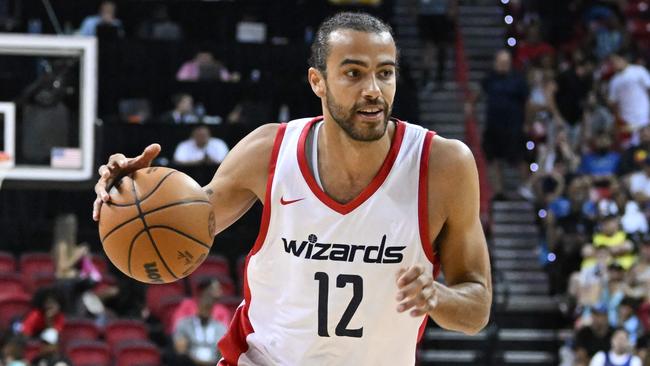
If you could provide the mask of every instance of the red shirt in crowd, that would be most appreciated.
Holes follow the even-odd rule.
[[[23,322],[22,329],[22,333],[30,337],[34,337],[37,336],[47,327],[44,314],[42,311],[43,310],[35,309],[29,312],[26,316]],[[52,328],[56,329],[59,333],[63,330],[65,319],[63,313],[59,312],[54,318]]]
[[[543,42],[535,43],[521,42],[517,49],[517,50],[514,62],[515,66],[519,69],[521,69],[530,62],[538,59],[546,55],[553,55],[555,51],[553,47],[547,43]]]

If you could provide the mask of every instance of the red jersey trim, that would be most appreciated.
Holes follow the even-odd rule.
[[[248,309],[250,305],[251,297],[250,290],[248,285],[246,268],[251,257],[261,249],[266,238],[270,221],[271,207],[271,190],[279,151],[286,129],[286,123],[281,123],[275,137],[269,165],[264,204],[259,233],[254,245],[246,259],[244,274],[244,304],[238,307],[230,324],[228,331],[224,337],[217,343],[222,355],[222,359],[218,362],[218,366],[234,366],[238,364],[239,357],[248,350],[248,345],[246,339],[248,335],[254,332],[252,325],[248,316]]]
[[[392,139],[391,147],[379,171],[369,184],[358,196],[348,203],[343,204],[336,201],[330,197],[320,188],[308,166],[305,153],[305,145],[311,127],[315,123],[323,119],[323,116],[315,118],[308,122],[301,133],[298,143],[297,155],[299,167],[303,177],[314,195],[324,204],[340,214],[345,215],[351,212],[362,204],[376,192],[383,183],[390,172],[400,150],[403,139],[406,126],[403,122],[396,120],[396,127],[394,135]]]
[[[433,244],[429,236],[428,193],[428,178],[430,153],[433,137],[437,134],[432,131],[428,131],[425,136],[421,153],[419,177],[418,200],[418,217],[420,237],[423,250],[427,258],[434,266],[434,277],[438,275],[439,269],[437,256],[433,249]]]
[[[419,328],[418,333],[417,342],[420,343],[425,333],[426,327],[429,317],[429,315],[425,315],[421,324]]]

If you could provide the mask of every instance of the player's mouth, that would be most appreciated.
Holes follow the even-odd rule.
[[[373,121],[380,120],[383,118],[383,114],[384,110],[380,107],[373,106],[371,107],[367,107],[357,110],[356,114],[361,117],[362,120]]]

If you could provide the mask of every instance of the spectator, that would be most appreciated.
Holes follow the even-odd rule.
[[[567,68],[559,73],[556,80],[557,84],[557,92],[555,95],[555,101],[562,118],[569,126],[569,139],[573,147],[578,143],[578,127],[580,126],[588,96],[592,86],[593,72],[593,67],[592,63],[588,62],[580,52],[577,51],[573,53],[572,60]]]
[[[218,138],[212,137],[208,127],[203,125],[195,127],[192,131],[191,138],[180,143],[176,148],[174,155],[174,162],[178,165],[184,166],[213,165],[217,165],[221,163],[229,151],[228,147],[224,141]]]
[[[41,344],[38,355],[32,360],[32,366],[72,366],[72,363],[60,352],[59,345],[59,333],[55,329],[49,328],[41,334],[40,338]]]
[[[602,289],[606,282],[607,270],[608,264],[611,260],[611,255],[607,248],[597,246],[594,250],[595,263],[591,266],[581,267],[580,271],[572,274],[569,283],[569,295],[575,298],[578,312],[582,312],[582,318],[577,321],[581,324],[589,314],[589,311],[595,306],[607,306],[600,302]]]
[[[639,259],[635,265],[630,271],[632,286],[634,286],[634,293],[642,298],[643,302],[640,307],[638,313],[644,329],[650,330],[650,233],[646,233],[640,238]]]
[[[627,234],[620,228],[619,217],[616,215],[608,215],[601,220],[600,225],[600,230],[593,235],[593,247],[607,247],[612,255],[614,261],[626,270],[632,267],[636,260],[634,253],[634,247],[631,241],[627,239]],[[592,258],[593,249],[588,244],[583,252],[585,258],[583,262],[583,267],[588,267],[596,263]]]
[[[519,164],[523,175],[525,166],[521,166],[524,149],[524,109],[528,94],[528,88],[524,78],[512,70],[511,54],[505,50],[500,50],[495,56],[493,71],[483,80],[482,86],[487,98],[486,124],[483,141],[483,148],[490,165],[492,188],[495,194],[494,199],[503,199],[502,172],[503,161],[512,164]]]
[[[650,233],[646,232],[641,236],[640,241],[639,250],[639,256],[638,260],[632,268],[630,273],[632,277],[632,283],[641,288],[640,294],[650,294]],[[650,330],[650,323],[645,327]]]
[[[424,42],[423,61],[423,65],[424,71],[421,80],[424,84],[424,88],[428,90],[433,89],[434,84],[432,74],[434,66],[434,48],[437,48],[437,60],[435,80],[440,88],[442,88],[444,79],[444,71],[446,66],[447,56],[447,50],[451,41],[454,28],[453,23],[458,4],[458,0],[419,0],[418,5],[418,28],[421,40]]]
[[[196,297],[184,299],[178,306],[173,313],[171,321],[173,330],[175,331],[180,321],[188,317],[195,316],[198,312],[198,305],[203,297],[212,297],[215,301],[211,311],[211,318],[220,323],[225,327],[229,326],[232,316],[232,312],[225,306],[217,302],[222,295],[222,291],[220,283],[216,278],[208,277],[201,279],[196,288]]]
[[[640,65],[630,65],[625,55],[621,53],[616,53],[611,56],[611,61],[616,73],[610,83],[608,96],[610,104],[615,111],[618,118],[618,138],[624,146],[638,142],[638,134],[640,129],[648,124],[650,116],[650,100],[648,94],[648,90],[650,87],[650,75],[645,67]]]
[[[22,336],[13,336],[6,342],[2,348],[2,360],[1,364],[5,366],[25,366],[29,365],[29,361],[25,359],[25,350],[26,342]]]
[[[151,19],[147,19],[140,25],[137,33],[139,38],[147,40],[172,41],[180,40],[183,36],[183,32],[180,26],[175,22],[169,18],[168,9],[165,4],[160,4],[154,7]]]
[[[580,145],[576,147],[580,153],[585,150],[589,143],[595,136],[604,131],[612,131],[615,124],[615,117],[605,103],[604,98],[601,94],[591,90],[587,98],[583,118],[581,132],[578,141]]]
[[[119,36],[123,36],[124,32],[121,21],[116,16],[116,4],[112,1],[102,1],[99,10],[99,14],[86,17],[83,21],[79,30],[79,34],[87,36],[96,36],[97,26],[108,26],[114,28]]]
[[[630,297],[624,297],[621,301],[618,307],[618,311],[616,314],[616,318],[611,320],[610,323],[615,327],[619,327],[624,329],[627,331],[631,343],[636,344],[637,339],[640,334],[642,329],[639,319],[635,314],[637,309],[637,300]]]
[[[594,53],[599,60],[603,60],[613,53],[620,51],[625,42],[624,36],[619,19],[615,16],[611,16],[605,20],[603,25],[598,27],[595,33],[595,42]]]
[[[235,72],[231,74],[222,62],[214,58],[211,52],[204,51],[199,51],[193,59],[184,63],[178,71],[176,77],[178,81],[203,81],[207,80],[230,81],[237,81],[238,79]]]
[[[63,300],[62,305],[64,313],[80,315],[83,311],[82,306],[85,299],[95,296],[89,290],[101,279],[101,275],[90,259],[88,244],[77,244],[77,231],[78,227],[77,218],[74,214],[64,214],[57,217],[55,221],[54,242],[52,253],[56,269],[55,275],[57,280],[56,287],[61,291]],[[78,301],[81,297],[84,301]]]
[[[220,323],[211,318],[212,309],[215,303],[215,297],[204,291],[203,296],[199,296],[197,315],[184,318],[178,324],[173,336],[174,344],[174,349],[179,358],[173,365],[179,365],[212,366],[219,360],[220,355],[217,349],[214,345],[226,332],[226,328]]]
[[[616,366],[620,365],[633,366],[642,366],[641,360],[632,353],[632,345],[630,341],[629,335],[626,330],[621,328],[616,329],[611,339],[611,349],[609,352],[599,351],[592,359],[589,366]]]
[[[634,201],[628,201],[625,205],[625,210],[624,214],[621,219],[621,225],[623,229],[627,234],[632,236],[648,232],[648,228],[649,229],[647,220],[645,216],[641,211],[639,205]]]
[[[582,155],[581,164],[578,170],[579,173],[595,176],[613,176],[620,160],[620,154],[613,150],[613,145],[611,137],[605,132],[600,132],[593,140],[593,147],[592,152]]]
[[[626,176],[636,171],[642,170],[646,164],[644,163],[650,156],[650,126],[643,126],[639,132],[639,143],[630,147],[623,152],[619,165],[617,169],[617,174],[621,176]]]
[[[33,307],[26,315],[21,328],[21,332],[28,337],[39,337],[46,329],[53,329],[59,333],[63,330],[65,319],[63,312],[61,310],[61,301],[54,289],[48,288],[40,289],[35,293],[32,301]]]
[[[523,69],[527,67],[532,63],[539,63],[544,56],[553,56],[555,51],[552,46],[541,39],[541,32],[539,24],[532,23],[527,29],[525,39],[518,46],[515,58],[515,66],[519,69]]]
[[[163,114],[159,119],[160,123],[169,124],[191,124],[199,122],[199,117],[195,112],[193,97],[189,94],[183,93],[172,95],[172,102],[174,106],[174,109]]]
[[[643,164],[643,170],[631,174],[629,181],[629,185],[628,189],[633,199],[643,208],[647,208],[648,204],[650,200],[650,155],[644,159]]]
[[[598,352],[609,351],[612,337],[614,330],[609,324],[607,314],[607,309],[605,305],[599,304],[591,309],[591,320],[588,325],[582,326],[577,332],[575,338],[575,348],[576,364],[586,365],[591,358]]]

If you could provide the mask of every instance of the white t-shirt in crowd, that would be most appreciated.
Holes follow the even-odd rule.
[[[206,145],[202,148],[198,147],[193,139],[189,139],[181,142],[177,147],[174,154],[174,161],[181,163],[189,163],[203,160],[207,156],[216,163],[221,163],[225,158],[229,150],[227,145],[222,139],[211,137]]]
[[[635,193],[642,193],[650,197],[650,178],[642,171],[633,173],[630,177],[630,192],[634,194]]]
[[[630,355],[629,354],[621,355],[617,355],[612,352],[608,352],[609,360],[615,365],[624,365],[628,359]],[[606,360],[604,351],[600,351],[595,354],[590,362],[589,366],[604,366]],[[642,366],[642,363],[639,357],[633,355],[629,366]]]
[[[609,99],[618,105],[619,113],[622,118],[631,128],[635,130],[648,124],[650,117],[650,102],[648,94],[648,90],[650,87],[650,74],[645,67],[638,65],[628,65],[623,71],[615,75],[609,86]]]

